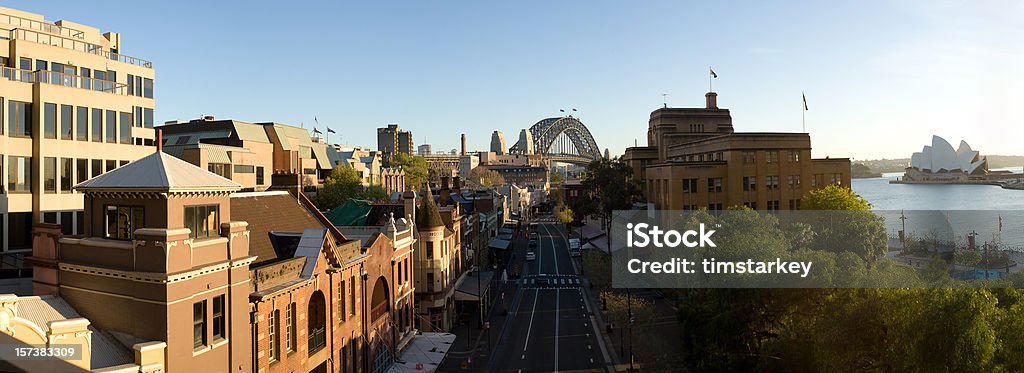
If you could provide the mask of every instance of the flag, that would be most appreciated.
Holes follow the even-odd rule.
[[[328,134],[329,133],[336,133],[336,131],[335,131],[329,127],[327,129]]]
[[[572,111],[575,112],[578,110],[574,108],[573,107]]]
[[[312,133],[316,134],[320,134],[321,132],[314,126]]]
[[[803,103],[805,111],[809,110],[808,109],[806,97],[804,93],[802,93]]]
[[[717,78],[718,76],[714,70],[710,68],[709,67],[710,74],[713,78]]]

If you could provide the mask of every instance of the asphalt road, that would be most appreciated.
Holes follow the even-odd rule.
[[[533,249],[537,255],[536,260],[523,263],[523,275],[516,283],[515,294],[509,307],[510,313],[487,367],[488,372],[559,372],[604,371],[606,366],[590,316],[589,306],[584,300],[581,278],[575,275],[564,234],[559,224],[541,223],[538,231],[540,240],[537,248]],[[551,284],[543,285],[538,283],[538,279],[547,279]],[[524,254],[516,257],[524,258]]]

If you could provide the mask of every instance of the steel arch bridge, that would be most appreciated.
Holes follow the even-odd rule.
[[[580,120],[572,116],[566,116],[543,119],[529,128],[533,141],[535,154],[543,155],[550,161],[570,163],[584,165],[602,158],[601,152],[590,132]],[[518,142],[508,150],[514,154],[525,154],[525,145]]]

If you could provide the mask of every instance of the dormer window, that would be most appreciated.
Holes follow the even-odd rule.
[[[107,205],[105,211],[106,219],[106,224],[104,238],[122,240],[132,240],[134,237],[134,230],[144,227],[144,208],[139,206],[129,206]]]
[[[184,209],[184,226],[191,230],[190,238],[195,239],[200,239],[219,236],[219,205],[215,204],[211,205],[186,206]]]

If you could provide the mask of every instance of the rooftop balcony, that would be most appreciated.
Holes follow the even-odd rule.
[[[69,74],[46,71],[31,71],[6,67],[2,67],[2,78],[9,80],[30,83],[40,83],[58,85],[75,88],[92,90],[102,92],[121,95],[130,95],[125,84],[104,80]]]
[[[73,38],[84,39],[84,32],[76,29],[60,26],[53,23],[43,21],[33,20],[17,16],[0,13],[0,23],[6,23],[17,27],[36,30]]]
[[[97,55],[111,60],[152,69],[152,62],[145,60],[105,50],[101,46],[83,41],[75,38],[49,34],[21,28],[17,28],[10,31],[9,39],[22,40],[42,44],[55,46],[63,48]],[[0,39],[4,39],[1,35]]]

